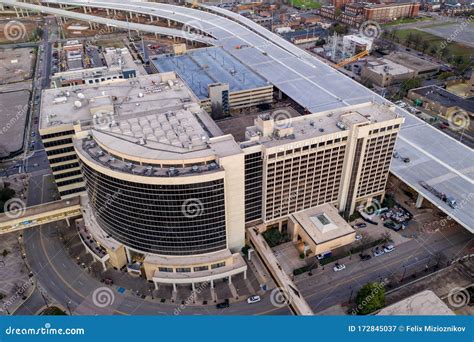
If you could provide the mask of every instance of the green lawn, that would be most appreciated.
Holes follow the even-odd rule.
[[[446,42],[446,39],[420,30],[414,29],[399,29],[394,31],[400,40],[400,43],[404,43],[407,37],[410,33],[415,34],[421,36],[422,41],[426,41],[430,44],[430,48],[426,49],[429,53],[431,46],[439,47],[445,45],[448,50],[450,55],[454,57],[458,56],[462,56],[466,58],[470,58],[470,56],[474,55],[474,48],[463,45],[454,41],[449,43]]]
[[[317,9],[321,8],[322,5],[317,1],[313,0],[290,0],[289,3],[290,4],[294,7],[305,9]]]
[[[406,24],[418,22],[423,21],[427,21],[434,20],[431,18],[425,17],[422,17],[418,18],[402,18],[388,23],[383,26],[390,26]]]

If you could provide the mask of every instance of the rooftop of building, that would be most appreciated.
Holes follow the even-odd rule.
[[[378,59],[374,59],[367,62],[366,67],[378,74],[383,75],[401,75],[414,72],[412,71],[414,70],[407,67],[385,58]]]
[[[294,213],[290,217],[293,221],[301,226],[315,243],[319,244],[339,238],[344,236],[355,233],[355,231],[339,214],[336,208],[330,204],[324,204],[319,206],[314,207]]]
[[[379,311],[378,315],[386,315],[390,316],[399,315],[449,315],[456,315],[432,290],[425,290],[393,304]]]
[[[103,56],[109,69],[115,69],[113,68],[122,69],[136,69],[136,65],[132,57],[127,48],[106,48]]]
[[[165,72],[174,71],[184,79],[199,99],[205,99],[209,97],[208,89],[208,85],[216,83],[227,83],[231,92],[268,86],[269,83],[220,47],[210,47],[191,50],[182,55],[162,55],[150,57],[150,61],[155,65],[159,72]]]
[[[256,125],[247,128],[246,133],[248,140],[257,142],[267,147],[272,147],[293,142],[302,141],[308,139],[322,137],[326,135],[345,131],[356,125],[362,125],[386,121],[395,119],[399,117],[395,112],[395,108],[384,105],[369,102],[363,104],[301,116],[289,118],[289,115],[282,113],[274,115],[263,115],[255,120]],[[269,135],[263,134],[258,122],[259,118],[263,122],[268,121],[272,121],[273,131]]]
[[[432,70],[435,71],[440,67],[439,65],[425,60],[409,53],[395,51],[386,56],[384,58],[392,61],[410,68],[416,71],[420,72]]]
[[[410,90],[414,93],[424,97],[431,101],[439,103],[443,106],[448,107],[458,107],[470,113],[474,113],[474,101],[467,100],[440,87],[433,85],[429,85],[431,86],[422,87]]]
[[[110,124],[114,122],[131,120],[140,117],[153,114],[184,110],[196,105],[197,100],[194,95],[182,80],[173,73],[148,75],[130,79],[116,79],[96,85],[80,85],[44,90],[42,94],[40,124],[40,129],[45,129],[64,124],[72,124],[80,122],[95,121],[99,124]],[[126,126],[125,122],[122,126],[108,128],[117,132],[118,128]]]
[[[418,5],[420,4],[414,1],[406,1],[408,2],[404,2],[394,3],[392,2],[388,3],[376,4],[368,3],[367,2],[366,7],[371,8],[376,8],[395,7],[411,5]]]

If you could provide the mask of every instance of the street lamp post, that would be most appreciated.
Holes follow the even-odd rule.
[[[72,312],[71,311],[69,303],[70,304],[71,304],[71,300],[68,300],[66,303],[67,308],[70,316],[72,316]]]

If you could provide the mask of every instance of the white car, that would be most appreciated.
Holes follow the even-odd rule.
[[[389,246],[384,246],[383,250],[384,250],[385,253],[389,253],[393,251],[394,250],[394,246],[392,245],[387,245]]]
[[[375,249],[374,248],[373,253],[374,257],[377,257],[383,255],[385,253],[383,249],[377,249],[379,248]]]
[[[254,295],[252,296],[247,299],[247,303],[250,304],[256,303],[260,301],[261,301],[261,297],[257,295]]]
[[[358,234],[355,235],[355,240],[358,241],[362,239],[362,235]]]
[[[333,269],[335,273],[336,272],[346,269],[345,268],[347,267],[343,264],[340,264],[336,263]]]

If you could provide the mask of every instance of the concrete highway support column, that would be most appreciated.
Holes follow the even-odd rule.
[[[418,192],[418,196],[416,202],[416,208],[420,208],[422,205],[424,197],[419,193]]]
[[[154,282],[155,290],[158,290],[158,283],[156,282]]]
[[[229,284],[232,284],[232,280],[231,275],[228,276]]]
[[[177,292],[177,290],[176,283],[173,283],[173,292]]]

